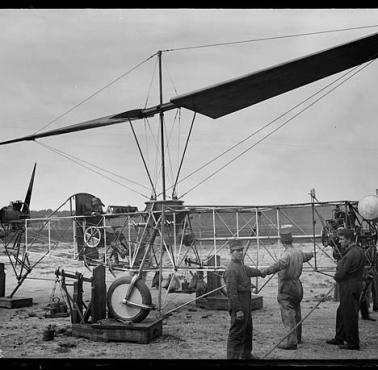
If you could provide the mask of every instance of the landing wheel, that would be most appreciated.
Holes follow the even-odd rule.
[[[150,311],[151,310],[128,304],[123,302],[131,282],[131,277],[127,276],[123,276],[123,277],[116,279],[109,288],[107,298],[107,302],[110,316],[114,318],[124,320],[126,321],[139,322],[146,318]],[[138,279],[135,283],[129,299],[130,302],[138,304],[151,305],[152,300],[150,292],[143,280]]]

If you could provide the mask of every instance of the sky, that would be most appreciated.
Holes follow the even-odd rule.
[[[163,102],[179,95],[297,58],[378,32],[378,26],[337,32],[325,31],[378,25],[378,9],[1,9],[0,57],[0,141],[11,139],[133,109],[158,105],[159,93],[156,51],[176,49],[162,54]],[[283,114],[329,84],[345,72],[318,81],[215,120],[197,113],[180,175],[183,181],[178,184],[177,193],[187,205],[267,205],[308,202],[310,189],[315,188],[319,201],[358,200],[378,189],[378,124],[377,80],[378,65],[376,61],[296,117],[297,110],[291,112],[257,135],[252,133]],[[34,162],[37,166],[31,209],[56,209],[75,193],[86,192],[99,196],[105,205],[136,205],[140,210],[151,195],[149,183],[129,122],[109,127],[1,146],[0,206],[5,206],[11,201],[24,199]],[[194,112],[182,109],[165,113],[167,194],[170,195]],[[134,121],[133,125],[153,182],[160,193],[162,188],[159,149],[159,116],[150,119]],[[189,175],[242,140],[242,144],[194,174]],[[272,130],[289,118],[293,118],[280,129],[264,138]],[[226,44],[236,42],[263,38],[271,40]],[[317,34],[283,38],[282,36],[321,32]],[[211,47],[197,46],[225,44]]]

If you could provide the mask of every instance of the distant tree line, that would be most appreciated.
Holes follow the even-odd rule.
[[[46,218],[50,216],[54,211],[55,210],[49,209],[44,209],[40,210],[31,210],[30,214],[31,216],[31,218]],[[59,217],[66,217],[71,215],[69,210],[61,210],[63,211],[58,211],[54,213],[54,216]]]

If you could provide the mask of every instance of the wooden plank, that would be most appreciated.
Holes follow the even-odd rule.
[[[95,267],[93,271],[92,289],[91,293],[92,305],[91,310],[92,322],[96,322],[106,318],[106,298],[107,296],[105,280],[105,267],[102,265]]]
[[[33,305],[33,301],[32,298],[18,298],[0,297],[0,307],[4,308],[8,308],[12,309],[13,308],[17,308],[28,307]]]
[[[124,325],[114,320],[107,319],[100,322],[102,323],[92,324],[72,324],[72,335],[78,337],[84,337],[94,341],[101,341],[106,342],[113,341],[132,342],[144,344],[150,343],[153,339],[162,335],[162,319],[153,321],[149,320],[139,323],[131,323],[128,325]]]
[[[59,318],[68,317],[71,315],[67,312],[65,313],[61,312],[57,312],[59,313],[45,313],[45,318]]]
[[[228,298],[224,296],[210,296],[212,297],[202,298],[196,301],[196,306],[206,309],[213,310],[228,310]],[[263,297],[258,295],[253,295],[252,293],[251,302],[251,311],[259,309],[263,307]]]

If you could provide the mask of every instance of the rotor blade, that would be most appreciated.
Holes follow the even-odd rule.
[[[28,141],[36,139],[45,137],[58,135],[95,128],[117,124],[125,121],[139,119],[147,116],[141,112],[143,110],[137,109],[128,111],[118,114],[95,119],[80,123],[56,129],[23,137],[2,142],[0,142],[0,145],[3,145],[23,141]]]
[[[213,118],[218,118],[299,87],[377,58],[378,54],[378,33],[366,37],[297,59],[266,69],[183,95],[178,96],[170,100],[174,104]]]
[[[27,191],[24,202],[24,204],[21,211],[23,213],[29,213],[30,209],[30,205],[32,192],[34,180],[35,173],[36,167],[36,163],[35,163],[32,174]]]
[[[0,142],[0,145],[10,144],[22,141],[32,141],[39,138],[58,135],[90,129],[117,124],[122,122],[140,119],[153,116],[158,113],[177,108],[173,103],[167,103],[143,109],[137,109],[126,111],[121,113],[87,121],[80,123],[56,129],[44,132],[2,142]]]

